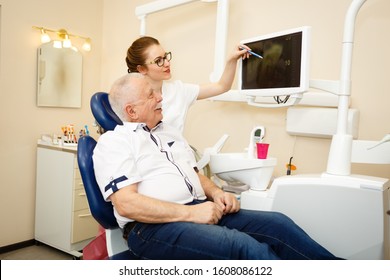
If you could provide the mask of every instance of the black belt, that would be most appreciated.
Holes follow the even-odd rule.
[[[131,231],[137,223],[138,222],[132,221],[134,222],[128,222],[124,227],[123,234],[123,238],[126,240],[128,240],[128,237]]]

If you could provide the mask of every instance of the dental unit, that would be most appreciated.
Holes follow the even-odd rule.
[[[249,190],[241,192],[241,208],[248,209],[270,211],[278,211],[286,214],[299,224],[305,231],[334,254],[347,259],[390,259],[390,217],[386,213],[390,208],[390,182],[388,178],[381,178],[369,176],[351,174],[351,162],[383,164],[390,164],[390,134],[385,135],[381,141],[373,141],[353,140],[352,135],[348,133],[348,121],[353,38],[355,19],[359,10],[366,0],[353,0],[347,12],[344,27],[343,50],[340,81],[311,81],[310,86],[338,95],[337,129],[332,139],[326,172],[318,174],[308,174],[284,176],[276,178],[270,183],[273,169],[276,164],[276,159],[271,157],[264,160],[253,159],[253,149],[256,138],[256,130],[252,131],[249,143],[248,153],[216,153],[209,155],[211,171],[219,178],[233,184],[236,180],[249,186]],[[270,107],[268,103],[263,107]]]

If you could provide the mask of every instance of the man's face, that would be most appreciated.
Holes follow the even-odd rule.
[[[139,89],[138,99],[130,105],[135,114],[136,120],[137,122],[141,122],[145,123],[150,128],[156,127],[157,123],[161,121],[163,116],[162,113],[162,97],[161,93],[156,93],[158,92],[153,91],[150,85],[146,79],[137,79],[136,82],[138,84],[134,85]]]

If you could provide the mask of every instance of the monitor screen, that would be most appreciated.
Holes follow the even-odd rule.
[[[240,42],[249,47],[251,51],[263,57],[252,55],[247,59],[241,61],[239,73],[239,89],[243,91],[248,95],[257,96],[267,96],[286,95],[305,92],[308,88],[309,82],[309,31],[310,27],[301,27],[254,38],[244,40]]]

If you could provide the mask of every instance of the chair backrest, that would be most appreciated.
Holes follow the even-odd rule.
[[[101,127],[104,131],[112,130],[119,124],[124,124],[115,113],[112,109],[109,103],[108,97],[108,93],[104,92],[97,92],[91,97],[90,104],[91,110],[94,117],[96,121]]]
[[[79,168],[82,179],[86,193],[87,198],[92,215],[97,221],[100,225],[107,229],[117,228],[118,226],[116,219],[113,212],[113,207],[111,202],[106,202],[103,197],[101,193],[100,189],[96,181],[93,165],[92,154],[93,156],[93,151],[97,143],[91,136],[84,136],[79,139],[78,143],[77,156]]]
[[[102,226],[107,229],[112,229],[118,227],[113,211],[113,207],[111,203],[104,200],[99,187],[96,181],[93,165],[93,158],[92,160],[93,151],[97,143],[91,136],[84,136],[79,139],[77,152],[78,164],[91,212],[93,216],[98,222]],[[91,98],[90,105],[93,116],[104,131],[113,130],[115,126],[122,123],[118,116],[114,112],[111,107],[108,100],[108,94],[104,92],[96,92]]]

